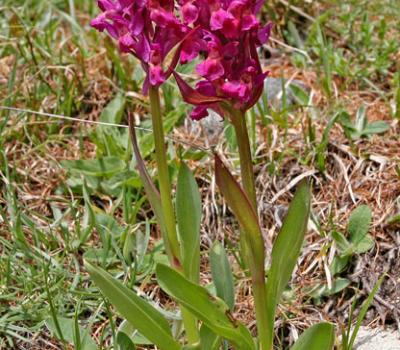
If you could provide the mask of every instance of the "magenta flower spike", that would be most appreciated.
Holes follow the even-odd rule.
[[[262,26],[256,17],[263,3],[259,0],[180,0],[180,7],[181,17],[186,25],[199,28],[186,45],[191,47],[185,50],[192,53],[190,58],[181,56],[181,62],[184,63],[196,57],[199,52],[204,59],[196,66],[196,73],[202,77],[193,90],[175,72],[179,88],[185,101],[196,106],[191,113],[192,118],[198,120],[208,115],[207,109],[211,108],[223,115],[221,101],[227,103],[232,107],[244,112],[253,106],[260,97],[263,90],[263,83],[267,73],[262,70],[256,49],[268,40],[272,25]],[[192,90],[198,93],[194,102]]]
[[[99,16],[91,21],[91,26],[102,32],[105,31],[118,42],[121,52],[132,54],[140,61],[147,75],[144,85],[144,91],[147,92],[149,86],[160,86],[172,72],[181,57],[183,63],[196,57],[198,51],[193,52],[193,46],[183,43],[195,29],[188,26],[175,14],[175,5],[173,0],[98,0],[98,5],[102,12]],[[166,58],[177,47],[170,64],[166,67]]]

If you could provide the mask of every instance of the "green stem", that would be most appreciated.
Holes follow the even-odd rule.
[[[256,315],[256,322],[258,333],[258,337],[260,344],[260,350],[270,350],[271,345],[269,340],[268,333],[269,324],[267,308],[267,299],[265,279],[263,274],[262,278],[262,282],[260,279],[256,279],[252,276],[253,291],[255,311]]]
[[[245,242],[245,250],[247,251],[248,259],[252,280],[256,319],[258,334],[260,345],[260,350],[270,350],[270,346],[267,331],[269,327],[268,313],[266,295],[265,273],[264,266],[259,266],[259,261],[249,247]],[[257,213],[257,201],[252,157],[248,132],[246,122],[245,114],[240,111],[231,109],[231,120],[235,130],[239,152],[242,182],[244,190],[248,197],[256,213]]]
[[[159,91],[158,87],[150,87],[149,92],[150,104],[152,120],[155,148],[156,159],[158,171],[158,176],[161,200],[161,204],[164,216],[165,230],[167,237],[163,237],[170,263],[178,271],[183,272],[181,263],[180,248],[176,227],[176,219],[172,199],[171,186],[167,162],[165,142]],[[183,321],[189,344],[193,344],[199,341],[198,325],[195,317],[185,309],[181,307]]]
[[[150,87],[149,92],[150,102],[155,148],[155,152],[158,172],[158,176],[161,199],[161,203],[163,210],[165,225],[165,230],[168,237],[163,237],[165,242],[171,265],[179,269],[181,268],[180,259],[180,248],[176,228],[176,221],[172,202],[171,187],[167,162],[165,142],[160,101],[159,91],[158,87]]]
[[[250,144],[247,127],[246,123],[245,114],[239,111],[233,111],[232,110],[233,114],[231,119],[235,130],[238,146],[240,161],[241,171],[241,175],[244,189],[252,205],[257,213],[257,202],[252,158]]]

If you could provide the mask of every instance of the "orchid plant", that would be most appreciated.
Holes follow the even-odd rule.
[[[149,97],[153,128],[159,189],[154,184],[147,171],[139,150],[132,121],[130,121],[130,132],[139,174],[159,225],[170,265],[159,264],[156,269],[157,280],[162,289],[177,301],[182,319],[184,332],[172,333],[169,323],[162,312],[103,270],[88,263],[86,267],[92,278],[115,307],[137,331],[162,350],[195,349],[210,350],[230,347],[239,350],[271,350],[273,346],[274,322],[277,305],[294,269],[304,238],[310,210],[310,189],[306,182],[300,184],[273,247],[267,281],[265,266],[266,257],[264,240],[258,217],[257,199],[250,146],[246,123],[246,113],[261,97],[267,72],[263,71],[256,49],[267,41],[271,30],[271,24],[262,26],[257,16],[263,4],[262,0],[124,0],[99,0],[100,15],[91,22],[92,26],[117,40],[121,51],[131,54],[139,59],[146,74],[143,90]],[[184,101],[194,106],[190,116],[196,120],[206,117],[209,110],[213,110],[233,124],[236,134],[240,159],[242,186],[234,177],[218,155],[214,153],[216,181],[223,196],[240,225],[240,248],[251,277],[258,337],[254,338],[247,327],[234,318],[232,313],[233,303],[232,291],[225,290],[232,280],[224,248],[218,244],[212,262],[216,296],[200,285],[200,246],[201,200],[195,179],[187,166],[181,161],[175,202],[168,171],[159,87],[173,74]],[[327,350],[333,348],[334,326],[328,323],[320,323],[305,331],[291,350]],[[195,60],[198,79],[193,87],[181,77],[175,68]]]

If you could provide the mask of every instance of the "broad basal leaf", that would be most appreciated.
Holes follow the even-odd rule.
[[[334,335],[335,331],[333,325],[329,323],[320,323],[313,326],[308,329],[302,334],[294,345],[290,350],[332,350],[334,345]]]
[[[303,242],[309,216],[310,206],[310,188],[305,180],[300,185],[292,201],[282,227],[277,237],[272,250],[271,265],[268,275],[267,288],[267,304],[269,324],[270,326],[266,331],[268,335],[269,343],[272,347],[273,335],[273,327],[275,315],[275,310],[284,289],[290,279],[300,252],[301,247]]]
[[[138,331],[155,344],[162,350],[180,350],[180,346],[173,338],[167,321],[162,314],[135,293],[102,269],[94,266],[86,261],[85,266],[93,280],[122,316],[135,327]]]
[[[57,317],[58,327],[62,334],[62,338],[70,344],[74,344],[74,340],[78,337],[73,333],[76,331],[75,320],[63,317]],[[79,336],[81,348],[83,350],[94,350],[98,349],[97,345],[93,339],[91,338],[89,330],[79,326]],[[46,326],[50,330],[51,334],[57,338],[61,338],[61,336],[58,332],[57,326],[52,318],[50,318],[45,321]]]
[[[220,242],[216,241],[212,246],[210,252],[210,258],[211,270],[214,284],[216,289],[217,295],[219,297],[225,301],[231,310],[233,310],[235,297],[234,290],[234,283],[233,276],[228,258],[225,250],[223,246]]]
[[[178,178],[176,200],[176,210],[179,234],[182,250],[182,262],[185,274],[186,277],[193,282],[198,283],[199,281],[200,265],[200,232],[201,210],[201,200],[198,186],[195,179],[187,166],[182,162],[179,172]]]
[[[108,104],[103,110],[100,117],[100,121],[106,123],[120,124],[123,114],[126,101],[124,96],[121,94],[117,94]]]
[[[200,340],[201,350],[218,350],[222,340],[220,336],[216,335],[213,331],[204,324],[201,326],[200,333]]]
[[[217,184],[223,196],[230,208],[233,212],[241,227],[244,235],[245,242],[250,249],[250,253],[252,256],[251,263],[253,264],[252,271],[264,271],[264,243],[257,216],[248,198],[232,175],[216,154],[215,156],[215,171]]]
[[[119,172],[121,172],[125,169],[126,165],[124,161],[117,157],[105,157],[100,159],[78,160],[65,160],[61,161],[62,167],[70,171],[81,174],[91,176],[97,177],[106,176],[110,176]]]
[[[213,296],[204,288],[187,280],[183,275],[171,268],[162,264],[158,264],[156,268],[157,279],[162,289],[174,298],[179,304],[183,306],[215,333],[228,340],[232,343],[237,350],[254,350],[254,342],[249,331],[231,316],[228,306],[220,299]]]
[[[350,237],[351,242],[355,245],[363,239],[367,234],[369,230],[371,224],[372,218],[372,214],[370,208],[366,205],[362,205],[354,209],[351,214],[349,220],[348,226],[348,230]]]

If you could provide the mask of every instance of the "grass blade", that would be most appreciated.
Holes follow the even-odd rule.
[[[353,331],[347,348],[352,349],[358,333],[359,329],[366,314],[373,300],[381,285],[383,281],[387,274],[383,274],[378,280],[372,290],[368,297],[364,303],[359,314],[357,318],[357,321]]]

